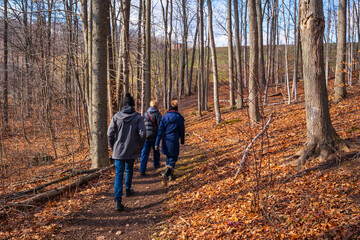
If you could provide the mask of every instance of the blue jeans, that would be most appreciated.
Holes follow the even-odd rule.
[[[122,199],[123,185],[123,181],[124,171],[126,171],[125,178],[125,188],[130,190],[132,181],[134,164],[135,159],[131,159],[129,160],[115,160],[115,167],[116,171],[115,182],[115,195],[115,199],[119,200],[121,203]]]
[[[151,149],[152,147],[153,151],[153,164],[155,168],[160,166],[160,154],[159,150],[157,151],[155,151],[155,141],[150,141],[146,140],[144,146],[142,150],[140,162],[140,173],[145,173],[146,171],[147,164]]]
[[[175,168],[175,165],[178,159],[178,156],[167,156],[166,165],[170,166],[174,168]]]

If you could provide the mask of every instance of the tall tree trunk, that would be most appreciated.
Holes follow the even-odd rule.
[[[151,97],[151,26],[151,0],[147,0],[146,5],[146,36],[145,51],[146,55],[145,76],[145,109],[148,109],[150,105]]]
[[[232,13],[231,0],[227,0],[227,25],[228,45],[228,69],[229,89],[230,92],[229,95],[230,108],[234,108],[235,104],[235,99],[234,90],[235,92],[234,86],[234,82],[233,65],[233,61],[232,34]]]
[[[3,101],[4,99],[3,106],[3,116],[4,126],[5,130],[8,126],[8,114],[9,110],[8,103],[8,56],[8,0],[4,0],[4,18],[3,16],[4,24],[4,36],[3,40],[4,52],[4,71],[3,92]]]
[[[250,48],[249,71],[249,114],[251,122],[256,122],[260,121],[260,115],[258,101],[258,64],[259,60],[258,39],[258,32],[257,21],[256,4],[255,0],[249,0],[248,3],[249,18],[250,38]]]
[[[142,27],[142,10],[143,12],[142,0],[139,1],[138,18],[138,30],[137,28],[138,34],[137,44],[136,63],[136,107],[138,110],[140,106],[141,96],[141,74],[142,68],[141,61],[142,41],[141,31]]]
[[[294,7],[294,37],[295,41],[294,52],[294,68],[293,79],[292,92],[294,99],[295,102],[297,102],[297,84],[298,62],[298,53],[299,47],[300,31],[299,26],[300,28],[300,22],[298,17],[297,19],[297,0],[295,0]]]
[[[199,64],[200,76],[198,79],[198,87],[197,85],[198,93],[198,116],[200,117],[202,116],[203,102],[202,93],[203,89],[204,77],[205,70],[204,57],[204,25],[203,8],[204,2],[203,0],[199,0],[199,27],[200,33],[199,40],[200,38],[199,47],[200,52],[199,57]]]
[[[234,0],[234,4],[235,30],[236,53],[235,57],[236,57],[237,81],[237,108],[241,109],[244,107],[243,98],[243,86],[242,81],[243,81],[242,77],[242,73],[241,50],[240,33],[239,22],[239,13],[238,0]]]
[[[320,154],[321,159],[327,157],[333,148],[341,148],[345,147],[342,141],[339,141],[339,137],[332,126],[329,110],[324,67],[323,37],[325,25],[323,10],[323,4],[321,0],[307,1],[309,0],[300,0],[301,41],[302,45],[304,69],[304,81],[306,113],[307,139],[303,153],[300,157],[299,166],[303,165],[307,159],[315,153]]]
[[[109,8],[107,10],[107,31],[108,59],[108,83],[108,99],[109,115],[111,119],[116,112],[116,109],[118,109],[116,105],[116,95],[115,97],[114,91],[116,91],[116,76],[115,57],[114,50],[115,48],[113,42],[111,14],[110,8],[110,4],[109,3]]]
[[[326,54],[325,69],[325,73],[326,85],[328,88],[329,73],[329,69],[330,51],[330,37],[331,19],[331,14],[330,16],[331,11],[330,0],[328,0],[327,5],[328,5],[327,14],[326,34]]]
[[[163,16],[164,32],[164,72],[163,87],[164,85],[163,94],[163,103],[166,110],[168,107],[168,96],[167,92],[168,70],[168,65],[167,67],[168,59],[168,9],[169,3],[167,0],[165,8],[162,0],[160,2],[161,4]]]
[[[122,0],[122,7],[121,5],[122,11],[122,25],[123,43],[122,57],[123,71],[124,91],[125,93],[129,92],[129,88],[130,62],[130,43],[129,34],[130,14],[130,7],[131,1],[129,0]]]
[[[208,27],[209,29],[209,36],[210,46],[212,57],[211,56],[212,62],[213,80],[214,102],[215,116],[216,120],[216,124],[219,124],[221,121],[221,116],[219,103],[218,88],[218,78],[217,61],[216,50],[214,37],[213,28],[212,13],[212,9],[211,0],[207,0],[208,7],[208,11],[209,17],[208,15],[209,23]]]
[[[192,54],[190,70],[189,77],[187,93],[188,96],[192,95],[191,94],[192,81],[194,65],[196,52],[196,44],[198,35],[199,21],[197,20],[196,30],[195,30],[193,46],[192,50]]]
[[[93,21],[92,48],[91,74],[92,76],[92,89],[91,113],[92,117],[91,128],[91,150],[92,168],[104,167],[109,164],[107,141],[106,131],[107,127],[107,71],[107,51],[103,51],[107,48],[107,26],[106,21],[107,17],[107,9],[109,8],[108,1],[104,2],[103,0],[92,0],[92,12],[91,12]]]
[[[257,82],[263,86],[265,86],[266,82],[265,81],[264,59],[263,44],[263,24],[262,7],[261,0],[256,0],[257,6],[256,4],[257,14],[257,19],[258,35],[259,63],[258,68],[259,66],[259,75],[258,73],[259,81]]]
[[[345,74],[346,49],[346,18],[347,0],[339,0],[338,24],[338,34],[337,49],[336,62],[335,85],[335,101],[339,103],[342,99],[346,97]]]
[[[286,23],[285,14],[284,0],[283,0],[282,4],[283,10],[283,18],[284,28],[285,46],[285,73],[286,87],[288,94],[288,104],[292,103],[291,102],[291,94],[290,89],[289,76],[288,59],[288,32]]]
[[[187,50],[187,42],[188,30],[187,21],[186,4],[186,0],[182,0],[182,10],[183,30],[182,46],[181,63],[181,68],[179,86],[179,100],[184,91],[185,73],[187,76],[187,73],[185,71],[186,66]]]
[[[248,74],[247,69],[248,71],[247,62],[247,48],[248,50],[247,43],[247,19],[248,5],[248,1],[245,1],[244,19],[244,38],[244,78],[243,82],[245,87],[247,86],[248,80]]]

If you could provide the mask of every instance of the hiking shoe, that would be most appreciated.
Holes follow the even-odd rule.
[[[116,204],[115,208],[117,211],[121,211],[124,210],[125,207],[124,206],[121,202],[122,201],[116,200],[115,203]]]
[[[134,193],[134,189],[132,188],[128,189],[126,189],[125,194],[126,197],[129,197],[133,195]]]
[[[168,177],[169,179],[169,181],[173,181],[177,178],[176,177],[173,173]]]
[[[167,185],[168,179],[168,175],[167,177],[165,173],[161,175],[161,181],[163,186],[166,187]]]
[[[140,173],[140,176],[144,177],[145,175],[146,177],[146,173],[144,172],[145,173]]]
[[[158,169],[161,168],[161,165],[157,165],[159,166],[154,166],[154,169]]]

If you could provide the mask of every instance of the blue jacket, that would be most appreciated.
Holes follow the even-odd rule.
[[[162,140],[162,154],[169,156],[175,156],[179,155],[179,150],[180,148],[179,143],[179,139],[181,140],[181,144],[184,144],[185,138],[185,133],[184,118],[176,111],[170,111],[165,114],[161,120],[155,144],[155,146],[159,146],[161,138]]]
[[[110,147],[113,151],[113,159],[121,160],[134,159],[140,157],[142,148],[145,140],[146,134],[146,128],[142,116],[134,110],[134,108],[130,106],[124,106],[120,112],[116,113],[112,119],[107,132],[108,140]]]

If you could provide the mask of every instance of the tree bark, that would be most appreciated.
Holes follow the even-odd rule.
[[[234,0],[234,7],[235,27],[235,35],[236,49],[236,53],[235,57],[236,57],[237,81],[237,108],[241,109],[244,107],[243,98],[243,86],[242,81],[243,81],[242,77],[242,73],[241,50],[240,33],[239,22],[239,15],[238,0]]]
[[[259,63],[258,68],[259,66],[259,75],[258,73],[259,79],[259,83],[263,86],[265,86],[266,82],[265,81],[264,59],[263,44],[263,24],[262,7],[261,0],[256,0],[257,4],[256,6],[257,12],[257,19],[258,35]]]
[[[103,0],[92,0],[92,13],[91,11],[93,22],[92,47],[91,76],[92,74],[91,111],[92,119],[91,126],[91,150],[92,168],[104,167],[109,165],[108,151],[106,130],[107,128],[107,64],[107,51],[103,51],[107,48],[107,31],[106,33],[107,26],[106,24],[108,3],[105,5]]]
[[[3,92],[3,101],[4,99],[3,106],[3,119],[4,123],[3,127],[5,130],[8,126],[8,114],[9,110],[8,103],[8,56],[8,6],[8,0],[4,0],[4,18],[3,16],[4,24],[4,36],[3,40],[4,48],[3,53],[4,51],[4,71]]]
[[[249,112],[250,120],[254,123],[260,121],[260,115],[258,101],[258,64],[259,60],[258,39],[258,32],[256,12],[256,4],[255,0],[249,0],[248,3],[249,18],[250,38],[250,48],[249,71]]]
[[[145,109],[148,109],[150,105],[151,97],[151,0],[147,0],[146,5],[146,34],[145,53],[146,57],[145,66],[145,97],[144,101]]]
[[[211,0],[207,0],[208,7],[208,11],[209,17],[208,15],[209,25],[208,24],[209,32],[209,36],[210,46],[212,57],[211,56],[212,64],[213,83],[214,99],[214,106],[215,112],[216,124],[219,124],[221,121],[221,116],[219,104],[218,87],[218,78],[217,61],[216,50],[214,36],[213,30],[212,9]]]
[[[337,49],[336,62],[335,85],[335,101],[339,103],[342,99],[346,97],[345,75],[346,47],[346,18],[347,0],[339,0],[338,24],[338,36]]]
[[[323,10],[323,4],[321,0],[307,1],[309,0],[300,0],[300,22],[302,50],[304,69],[303,73],[304,77],[305,100],[306,114],[307,138],[305,148],[299,159],[299,166],[303,165],[309,157],[316,153],[320,153],[320,157],[324,158],[328,156],[333,149],[337,149],[345,147],[343,143],[339,141],[340,139],[332,125],[330,117],[324,67],[323,37],[325,25]]]
[[[227,0],[227,25],[228,45],[228,69],[229,89],[230,92],[229,95],[230,104],[230,108],[234,108],[235,104],[235,98],[234,91],[235,91],[234,87],[234,83],[233,64],[233,54],[232,41],[233,43],[232,36],[232,13],[231,0]]]

